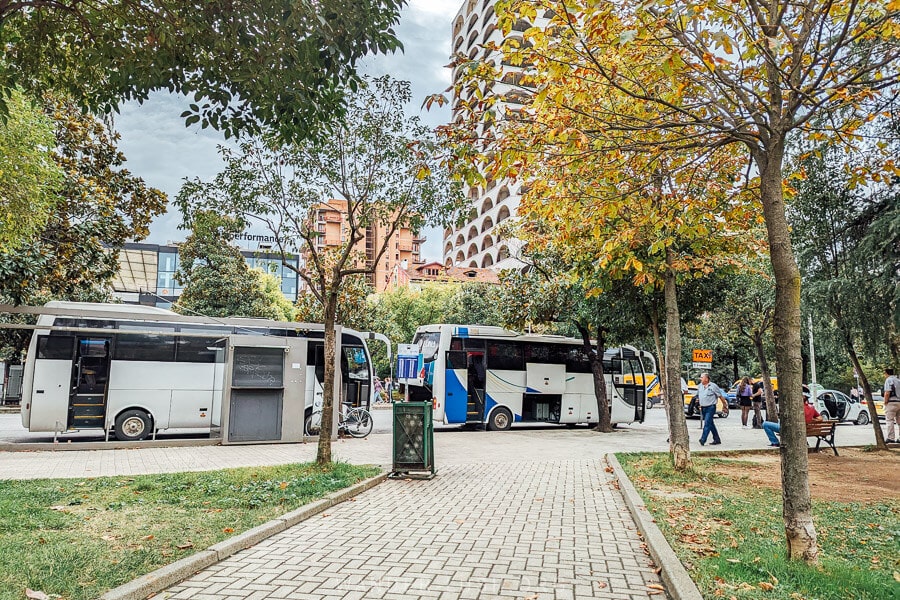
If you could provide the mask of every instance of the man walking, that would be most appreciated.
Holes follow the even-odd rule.
[[[896,377],[892,368],[886,368],[884,372],[886,378],[883,389],[883,397],[885,405],[886,435],[885,443],[897,443],[900,439],[900,423],[897,422],[900,417],[900,378]],[[895,429],[898,431],[895,435]]]
[[[717,399],[720,398],[727,403],[724,393],[715,383],[710,382],[708,373],[701,374],[701,382],[698,387],[697,396],[701,410],[701,414],[703,422],[703,428],[700,440],[701,447],[705,444],[711,432],[713,439],[711,445],[717,445],[721,444],[721,440],[713,419],[717,408]]]

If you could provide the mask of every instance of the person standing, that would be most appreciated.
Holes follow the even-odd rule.
[[[736,392],[741,410],[742,429],[749,429],[748,420],[749,413],[752,405],[753,388],[749,377],[745,376],[738,384]]]
[[[883,396],[885,407],[886,443],[895,443],[900,442],[900,406],[900,379],[894,373],[893,368],[886,368],[884,374],[886,378],[883,389]],[[895,428],[898,432],[895,434]]]
[[[764,420],[762,416],[762,410],[765,399],[765,386],[762,378],[753,384],[753,390],[751,398],[753,411],[754,411],[753,428],[761,428]]]
[[[714,423],[714,417],[717,406],[717,400],[720,398],[727,403],[727,399],[720,387],[710,381],[708,373],[701,374],[701,382],[698,388],[697,392],[703,423],[703,428],[700,440],[701,447],[705,444],[710,434],[712,434],[713,440],[711,445],[720,445],[721,441],[719,433]]]

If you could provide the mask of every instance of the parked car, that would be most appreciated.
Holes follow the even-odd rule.
[[[849,421],[861,426],[870,423],[870,414],[867,405],[837,390],[826,389],[818,392],[815,402],[816,409],[824,419],[833,419],[840,422]]]
[[[873,394],[873,402],[875,409],[875,413],[879,419],[884,420],[885,418],[885,409],[883,397],[878,396],[877,394]],[[861,399],[860,404],[868,410],[869,403],[866,399]]]
[[[728,404],[729,408],[739,408],[739,402],[737,394],[737,391],[740,380],[725,392],[725,394],[728,400]]]

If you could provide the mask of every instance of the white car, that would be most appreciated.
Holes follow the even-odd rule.
[[[840,422],[849,421],[859,425],[864,425],[870,423],[870,415],[867,406],[841,392],[836,390],[825,389],[818,392],[814,406],[824,419],[834,419]]]

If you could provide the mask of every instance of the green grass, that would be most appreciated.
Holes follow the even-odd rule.
[[[26,587],[70,600],[93,599],[108,590],[255,526],[316,499],[378,473],[379,469],[336,463],[326,470],[310,464],[234,469],[207,472],[87,479],[51,479],[28,481],[0,481],[0,600],[21,600]]]
[[[673,473],[668,455],[640,453],[617,455],[665,535],[705,598],[748,600],[900,600],[900,499],[893,497],[871,503],[814,501],[813,510],[820,552],[819,566],[786,561],[780,491],[751,485],[747,479],[711,473],[712,468],[743,462],[693,456],[694,470],[686,473]]]

